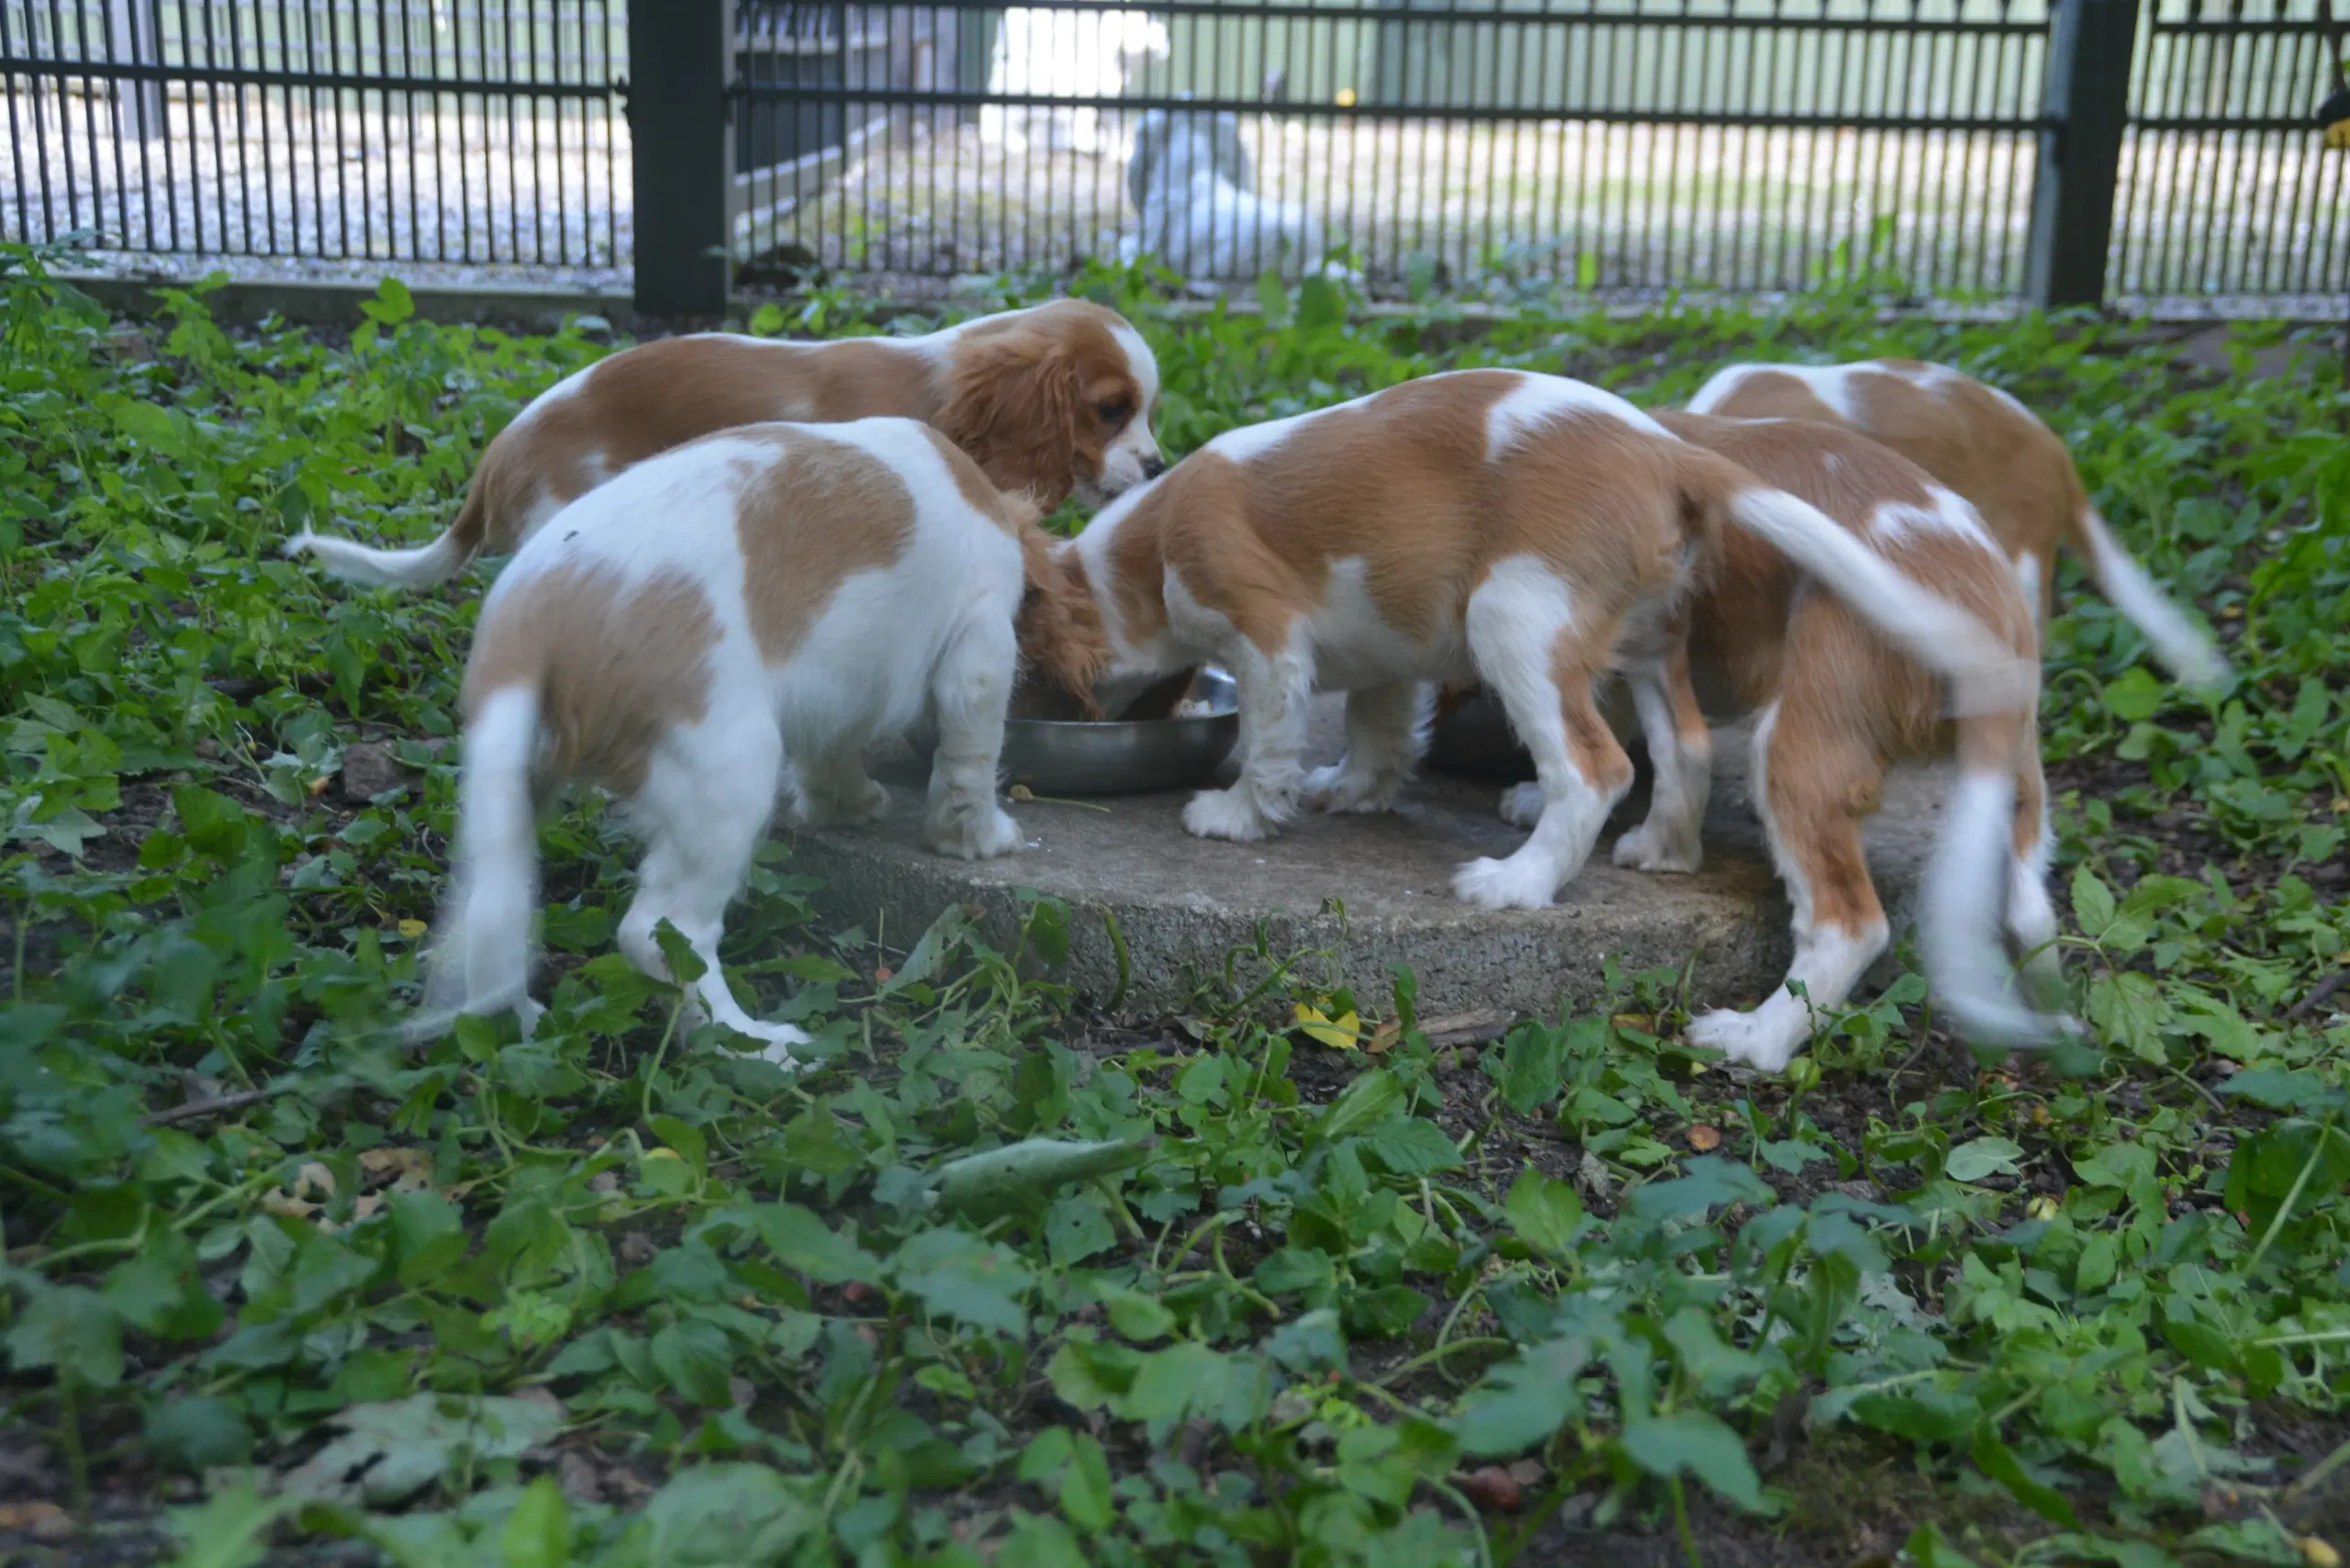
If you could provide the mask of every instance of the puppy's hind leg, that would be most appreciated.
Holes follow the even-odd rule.
[[[1882,785],[1884,766],[1866,741],[1826,716],[1775,703],[1764,711],[1755,732],[1751,787],[1771,849],[1792,903],[1796,955],[1785,983],[1751,1013],[1721,1008],[1691,1020],[1686,1039],[1770,1072],[1781,1070],[1812,1036],[1814,1013],[1838,1009],[1888,940],[1888,925],[1863,858],[1860,829],[1864,810],[1873,808]],[[1789,987],[1798,982],[1805,991],[1799,998]]]
[[[691,733],[671,737],[655,756],[644,784],[632,799],[632,814],[649,844],[638,874],[638,890],[617,935],[621,949],[641,970],[662,980],[673,979],[655,935],[661,921],[668,921],[701,960],[704,971],[689,991],[693,1011],[767,1046],[767,1058],[783,1064],[811,1036],[790,1025],[755,1021],[744,1010],[727,985],[718,954],[727,906],[740,890],[775,801],[782,765],[782,744],[772,716],[762,707],[740,704],[711,714]]]
[[[1505,859],[1482,858],[1463,865],[1454,879],[1457,897],[1488,908],[1541,908],[1583,867],[1612,807],[1631,786],[1633,767],[1593,701],[1592,683],[1614,639],[1616,623],[1578,625],[1564,581],[1545,566],[1506,561],[1472,594],[1465,620],[1471,652],[1482,678],[1500,700],[1536,766],[1542,806],[1526,845]]]

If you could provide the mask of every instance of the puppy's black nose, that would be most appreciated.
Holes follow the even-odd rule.
[[[1143,460],[1141,466],[1143,476],[1146,480],[1155,479],[1166,472],[1167,465],[1162,456],[1154,455]]]

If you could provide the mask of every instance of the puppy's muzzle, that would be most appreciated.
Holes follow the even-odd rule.
[[[1140,467],[1143,478],[1147,481],[1156,479],[1165,473],[1168,465],[1162,456],[1155,455],[1142,460]]]

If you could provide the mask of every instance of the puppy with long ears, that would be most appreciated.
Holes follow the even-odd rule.
[[[1827,366],[1758,364],[1729,366],[1712,376],[1689,405],[1690,412],[1730,417],[1802,419],[1853,430],[1892,449],[1973,503],[2037,599],[2043,627],[2053,604],[2055,551],[2069,543],[2102,592],[2143,633],[2157,657],[2183,679],[2203,687],[2224,684],[2230,667],[2207,636],[2188,621],[2113,536],[2090,500],[2063,440],[2012,397],[1953,369],[1912,361],[1883,360]]]
[[[1164,468],[1149,423],[1160,390],[1155,357],[1137,331],[1118,313],[1085,301],[1067,299],[974,319],[924,337],[852,339],[810,344],[714,333],[655,341],[610,355],[544,391],[488,444],[453,524],[429,546],[386,550],[306,531],[288,543],[288,554],[313,554],[330,573],[362,584],[420,587],[455,576],[477,554],[513,552],[564,507],[635,464],[720,430],[765,421],[837,422],[894,414],[934,426],[972,458],[998,488],[1026,494],[1049,512],[1072,492],[1092,506]]]
[[[2045,886],[2051,846],[2036,728],[2037,681],[2028,681],[2009,704],[1949,717],[1937,673],[1844,598],[1809,591],[1809,575],[1785,553],[1754,535],[1728,532],[1685,610],[1686,654],[1669,662],[1664,688],[1636,688],[1636,709],[1655,769],[1650,816],[1614,847],[1617,864],[1661,871],[1695,871],[1710,778],[1709,719],[1759,713],[1749,783],[1793,909],[1796,951],[1785,985],[1754,1011],[1715,1010],[1691,1022],[1688,1038],[1768,1070],[1780,1070],[1810,1036],[1813,1010],[1838,1008],[1888,940],[1888,924],[1862,854],[1861,824],[1879,805],[1885,771],[1897,759],[1957,757],[1959,769],[1923,886],[1921,950],[1938,998],[1970,1036],[1988,1044],[2035,1045],[2074,1025],[2011,995],[2002,930],[2031,961],[2032,990],[2047,995],[2062,985],[2052,946],[2058,925]],[[1904,577],[1992,629],[2020,670],[2037,673],[2038,610],[1974,506],[1896,454],[1847,430],[1790,420],[1744,420],[1662,412],[1664,428],[1821,510]],[[1528,819],[1544,807],[1539,786],[1520,786],[1508,814]]]
[[[887,809],[889,795],[862,770],[861,749],[931,711],[938,732],[923,834],[941,854],[988,858],[1021,847],[1015,824],[996,801],[996,771],[1019,652],[1014,629],[1042,541],[1035,506],[996,491],[974,462],[927,425],[884,418],[835,425],[759,424],[728,431],[639,465],[575,503],[520,549],[487,597],[465,676],[455,884],[433,949],[425,1011],[407,1035],[427,1038],[459,1014],[515,1010],[529,1026],[539,1012],[526,991],[537,896],[536,809],[555,784],[576,778],[618,793],[646,844],[635,897],[617,933],[621,949],[646,973],[668,975],[655,932],[667,919],[707,966],[692,991],[700,1011],[787,1058],[804,1032],[747,1016],[718,967],[723,918],[781,792],[802,823],[867,820]],[[1035,655],[1064,678],[1090,679],[1099,623],[1056,602],[1055,614],[1021,622]],[[1064,635],[1082,644],[1071,664],[1049,642]]]
[[[1593,681],[1620,667],[1644,690],[1667,692],[1674,610],[1716,560],[1726,526],[1753,532],[1787,554],[1930,668],[1956,678],[1963,708],[2011,707],[2019,678],[2012,648],[1970,616],[1916,585],[1818,510],[1680,438],[1622,399],[1562,377],[1480,369],[1431,376],[1324,410],[1227,432],[1102,511],[1060,557],[1101,607],[1110,677],[1147,677],[1212,660],[1233,671],[1238,687],[1240,780],[1190,801],[1183,822],[1194,834],[1245,841],[1264,837],[1306,797],[1325,811],[1388,807],[1421,746],[1419,683],[1482,679],[1496,691],[1537,762],[1543,804],[1526,846],[1511,857],[1464,865],[1454,884],[1463,901],[1492,907],[1542,907],[1580,867],[1633,768],[1593,703]],[[1316,684],[1348,690],[1346,759],[1309,777],[1301,767],[1310,695]]]

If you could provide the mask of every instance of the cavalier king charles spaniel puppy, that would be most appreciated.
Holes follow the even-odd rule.
[[[1239,690],[1238,782],[1192,798],[1183,822],[1195,835],[1245,841],[1264,837],[1305,802],[1326,812],[1388,809],[1425,743],[1423,683],[1486,684],[1535,761],[1539,783],[1506,794],[1503,814],[1532,831],[1515,855],[1465,863],[1454,881],[1460,899],[1484,907],[1543,908],[1582,866],[1634,769],[1595,702],[1595,682],[1622,673],[1647,711],[1675,719],[1686,712],[1688,606],[1757,547],[1825,592],[1808,594],[1913,661],[1936,714],[1992,715],[2008,726],[2037,691],[2034,645],[2019,642],[2005,602],[1929,586],[1832,516],[1607,393],[1561,377],[1501,369],[1432,375],[1336,407],[1227,432],[1103,510],[1054,559],[1099,606],[1105,678],[1134,679],[1214,661],[1233,672]],[[1348,691],[1344,760],[1309,775],[1302,766],[1309,698],[1316,686]],[[1703,769],[1659,770],[1658,857],[1688,853],[1684,817],[1703,806]],[[1947,986],[1980,989],[1973,951],[1940,968]]]
[[[723,429],[766,421],[835,422],[897,414],[933,425],[970,456],[999,488],[1024,493],[1049,511],[1073,492],[1092,506],[1164,468],[1149,422],[1160,390],[1155,357],[1138,332],[1117,312],[1082,300],[1069,299],[976,319],[926,336],[796,342],[727,334],[692,335],[647,342],[606,357],[539,395],[488,444],[453,524],[428,546],[386,550],[306,531],[287,543],[288,554],[312,553],[331,574],[363,584],[420,587],[453,577],[477,554],[512,553],[567,505],[640,462]]]
[[[760,423],[729,430],[636,465],[565,509],[526,542],[487,596],[465,673],[454,883],[431,954],[424,1010],[406,1036],[430,1038],[460,1014],[514,1010],[529,1027],[540,1011],[528,995],[540,807],[564,780],[592,781],[616,793],[645,844],[635,897],[617,933],[621,950],[645,973],[669,977],[655,931],[666,919],[706,966],[689,991],[699,1013],[767,1046],[769,1059],[787,1060],[803,1031],[750,1017],[726,982],[718,958],[722,924],[780,794],[800,823],[867,821],[887,810],[889,794],[863,770],[861,750],[930,713],[937,729],[923,836],[941,855],[990,858],[1022,847],[1018,828],[996,799],[1004,717],[1023,650],[1058,681],[1089,687],[1102,635],[1090,603],[1057,571],[1033,501],[998,490],[975,461],[926,424],[879,417],[840,424]]]

